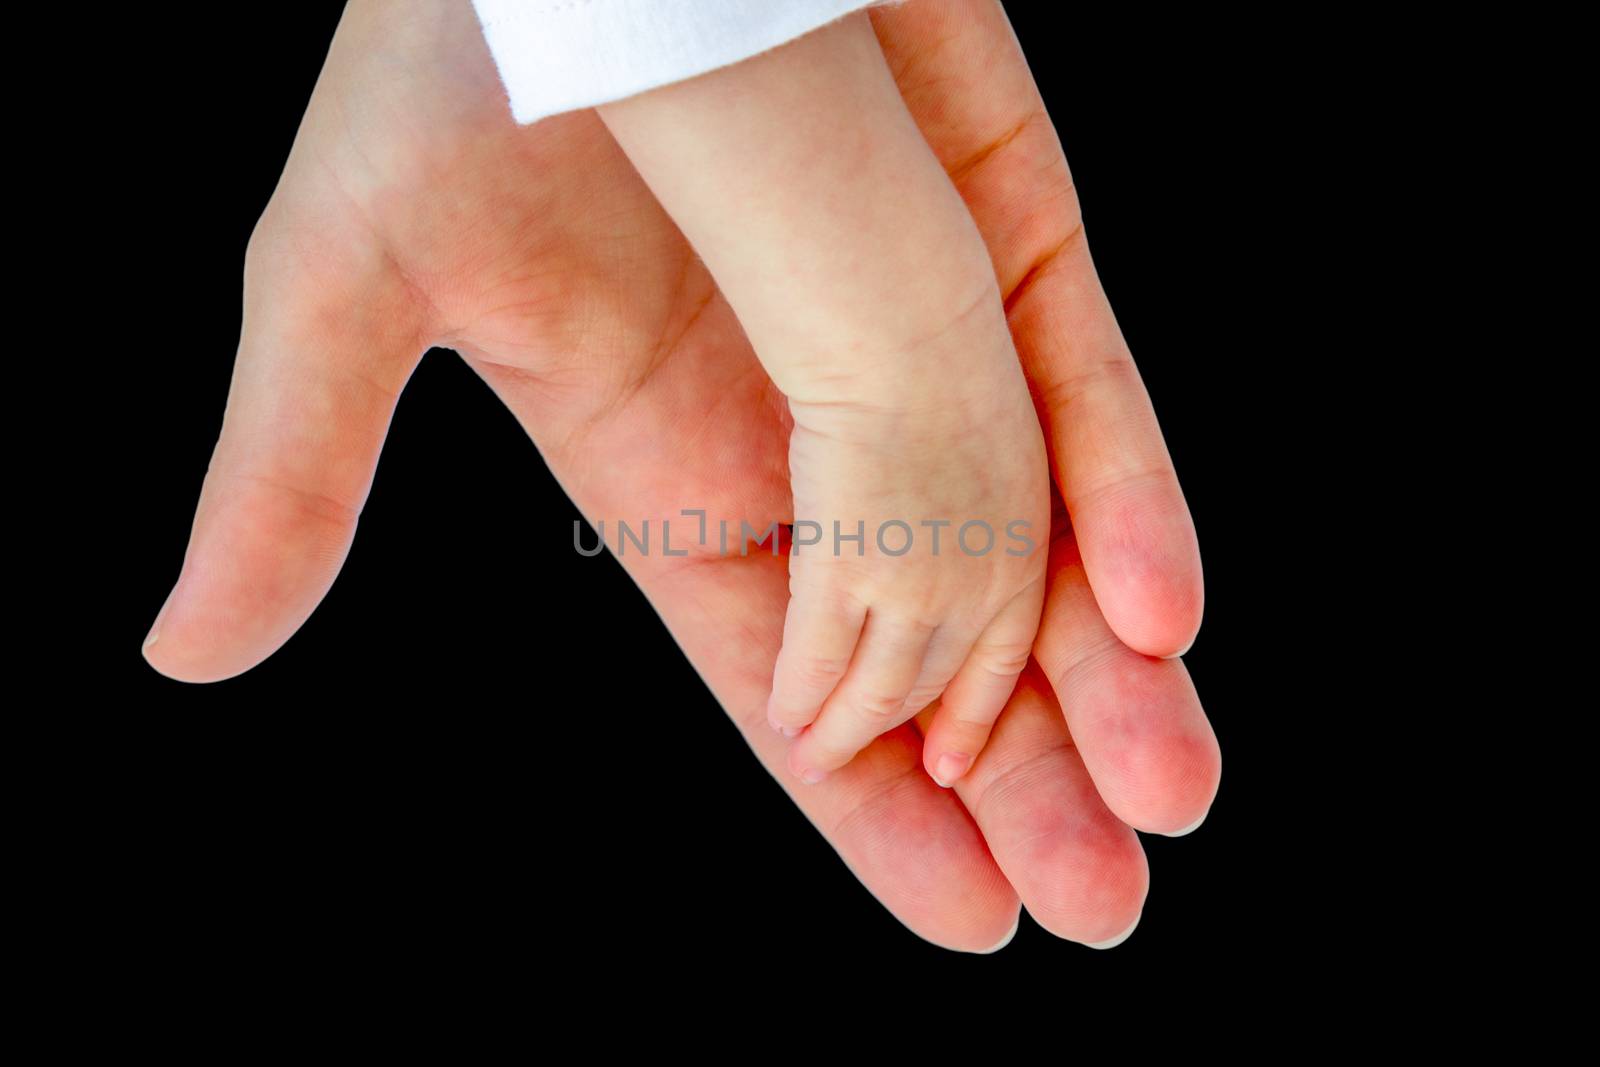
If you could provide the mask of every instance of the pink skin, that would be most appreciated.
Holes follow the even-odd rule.
[[[196,682],[234,676],[269,656],[312,612],[343,563],[396,396],[428,344],[455,346],[517,416],[587,515],[673,517],[685,505],[755,521],[789,517],[783,406],[717,291],[593,114],[579,113],[521,129],[514,126],[466,5],[349,5],[281,182],[253,239],[246,267],[245,323],[224,428],[204,487],[182,573],[147,642],[146,658],[165,675]],[[927,1],[873,12],[873,22],[910,110],[967,203],[990,251],[1019,355],[1038,404],[1065,510],[1053,520],[1050,583],[1035,657],[979,759],[948,791],[929,779],[940,751],[935,714],[894,730],[814,788],[781,773],[778,779],[884,906],[920,935],[947,947],[983,952],[1006,938],[1021,902],[1054,934],[1089,944],[1113,939],[1138,919],[1148,882],[1134,828],[1169,833],[1196,823],[1209,807],[1221,768],[1215,741],[1180,662],[1155,659],[1185,649],[1200,623],[1200,572],[1193,531],[1150,408],[1090,264],[1064,159],[999,5],[974,0]],[[783,558],[696,556],[623,560],[767,767],[782,768],[791,743],[766,725],[766,704],[788,599]]]

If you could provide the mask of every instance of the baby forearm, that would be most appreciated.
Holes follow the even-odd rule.
[[[710,268],[774,380],[793,400],[828,399],[841,382],[856,385],[886,399],[942,371],[956,371],[979,356],[963,338],[993,336],[993,322],[962,330],[962,322],[1001,314],[988,257],[967,210],[907,112],[866,17],[857,15],[753,60],[601,108],[602,116],[647,182]],[[918,373],[908,378],[905,363],[914,357]],[[929,344],[949,330],[949,344]]]

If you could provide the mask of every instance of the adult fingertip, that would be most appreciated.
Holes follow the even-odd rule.
[[[975,951],[973,954],[986,955],[997,953],[1008,946],[1018,933],[1020,926],[1020,909],[1010,929],[1001,940],[990,948]]]
[[[1164,660],[1173,660],[1180,659],[1188,654],[1192,648],[1195,640],[1191,638],[1190,642],[1179,651],[1158,657]]]
[[[149,650],[159,641],[163,620],[172,601],[176,588],[175,586],[168,594],[158,611],[141,645],[141,652],[149,662]]]
[[[175,625],[172,610],[173,603],[177,598],[178,588],[174,586],[156,616],[141,646],[141,654],[148,666],[159,674],[174,681],[189,682],[199,680],[194,677],[193,665],[182,655],[184,643],[181,639],[181,627]]]
[[[1204,736],[1170,737],[1161,742],[1151,742],[1143,758],[1142,773],[1134,780],[1119,782],[1109,787],[1108,803],[1120,819],[1141,832],[1170,837],[1183,836],[1196,830],[1204,821],[1214,803],[1220,785],[1221,755],[1213,733]]]
[[[1085,946],[1089,948],[1102,951],[1117,947],[1127,940],[1136,929],[1142,916],[1142,911],[1123,932],[1111,938],[1096,942],[1084,942]]]
[[[1191,648],[1200,630],[1204,609],[1203,569],[1191,529],[1186,536],[1173,535],[1159,543],[1127,536],[1106,545],[1087,535],[1082,546],[1083,561],[1092,587],[1110,628],[1126,646],[1144,655],[1163,660],[1182,656]]]
[[[1162,835],[1170,838],[1176,838],[1186,836],[1192,833],[1200,827],[1204,822],[1209,814],[1209,810],[1192,823],[1180,829],[1173,831],[1162,832]]]
[[[1220,785],[1222,758],[1219,742],[1183,665],[1127,655],[1108,660],[1096,674],[1082,676],[1070,695],[1079,720],[1075,728],[1079,749],[1103,799],[1117,818],[1143,833],[1166,835],[1193,828],[1212,807]]]
[[[1171,660],[1180,658],[1188,653],[1197,639],[1203,610],[1200,593],[1149,587],[1128,590],[1123,596],[1112,595],[1105,597],[1106,619],[1115,635],[1133,651],[1155,659]]]
[[[227,631],[216,623],[211,607],[204,599],[204,587],[185,587],[181,581],[159,613],[141,648],[143,657],[150,668],[167,679],[188,684],[208,684],[233,678],[251,669],[282,644],[282,639],[268,646],[249,640],[218,640],[218,633]]]

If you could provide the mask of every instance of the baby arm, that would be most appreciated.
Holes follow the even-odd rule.
[[[816,523],[820,541],[797,547],[790,560],[791,598],[768,711],[774,725],[794,737],[790,766],[805,782],[819,781],[871,741],[938,700],[925,743],[925,765],[934,778],[948,785],[971,767],[1028,657],[1042,605],[1049,504],[1046,459],[1039,426],[1011,341],[988,254],[964,204],[905,108],[866,17],[856,15],[752,60],[600,108],[613,134],[708,266],[794,416],[790,461],[796,523]]]

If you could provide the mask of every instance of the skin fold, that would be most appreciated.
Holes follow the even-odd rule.
[[[146,659],[167,676],[201,682],[237,675],[270,655],[302,624],[328,589],[348,550],[396,398],[428,346],[455,348],[516,416],[585,514],[677,520],[686,505],[736,522],[790,518],[787,408],[708,274],[593,111],[516,127],[468,4],[357,0],[348,6],[281,179],[246,253],[243,327],[224,424],[200,498],[182,573],[146,640]],[[1066,161],[1000,5],[984,0],[922,0],[872,12],[873,27],[910,114],[965,203],[983,239],[1049,450],[1055,485],[1043,613],[1034,653],[979,760],[951,791],[938,789],[920,762],[936,708],[885,735],[816,787],[778,779],[870,891],[915,933],[947,947],[984,952],[1010,935],[1020,902],[1052,933],[1089,944],[1116,939],[1138,921],[1149,879],[1135,829],[1172,834],[1205,817],[1221,774],[1217,743],[1179,659],[1198,629],[1203,596],[1195,535],[1152,410],[1092,266]],[[765,766],[782,767],[792,744],[767,726],[766,708],[788,600],[786,560],[764,553],[720,558],[713,549],[678,557],[628,555],[621,559]]]

